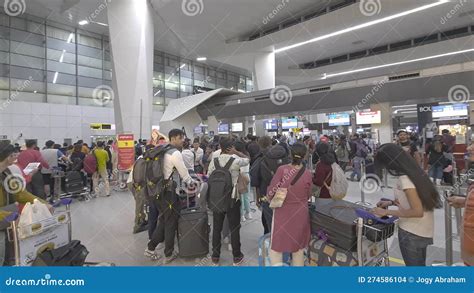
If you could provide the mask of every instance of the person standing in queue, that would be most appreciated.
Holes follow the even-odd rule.
[[[283,262],[283,252],[292,252],[292,266],[304,266],[304,250],[308,245],[311,237],[309,211],[308,210],[308,201],[311,195],[311,172],[304,167],[303,160],[307,152],[306,146],[302,143],[295,143],[291,148],[292,163],[285,165],[279,167],[268,188],[268,201],[271,201],[279,188],[287,188],[287,194],[281,207],[275,208],[274,213],[271,235],[271,248],[269,253],[272,266],[280,266]]]
[[[165,242],[164,257],[164,263],[167,264],[175,260],[178,256],[174,251],[174,243],[177,230],[179,215],[181,209],[180,204],[178,187],[181,186],[180,182],[190,185],[197,185],[198,183],[192,179],[184,163],[183,157],[180,151],[183,147],[184,139],[184,132],[179,129],[172,129],[169,133],[168,137],[170,141],[170,149],[164,154],[163,169],[163,175],[165,182],[166,189],[154,202],[159,212],[159,217],[158,224],[145,250],[145,255],[153,260],[157,260],[161,258],[155,250],[159,243]]]
[[[418,166],[422,166],[422,163],[421,156],[415,143],[411,142],[410,137],[406,130],[401,129],[397,133],[398,141],[398,145],[402,147],[404,151],[405,151],[411,156],[414,158],[418,165]]]
[[[383,144],[379,149],[375,157],[375,166],[379,174],[382,169],[386,169],[388,173],[397,178],[397,182],[394,188],[395,200],[383,200],[379,202],[373,212],[380,217],[389,216],[396,216],[400,218],[399,223],[398,236],[400,249],[406,266],[426,266],[427,251],[427,247],[433,244],[434,230],[434,209],[441,204],[439,194],[425,172],[420,168],[415,160],[401,147],[395,144]],[[396,206],[398,209],[387,209],[392,206]]]

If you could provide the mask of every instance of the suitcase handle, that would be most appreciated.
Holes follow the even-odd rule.
[[[365,220],[366,220],[370,219],[380,223],[387,224],[393,224],[397,219],[398,221],[398,217],[394,216],[386,218],[382,218],[377,216],[370,212],[363,209],[356,209],[356,215]]]
[[[72,203],[72,199],[70,198],[63,198],[65,199],[61,199],[52,205],[55,209],[56,208],[63,205],[66,206],[70,205]]]
[[[4,218],[5,221],[9,223],[11,223],[15,221],[19,218],[19,214],[18,212],[14,212]]]

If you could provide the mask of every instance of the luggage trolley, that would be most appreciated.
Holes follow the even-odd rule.
[[[73,199],[62,199],[52,206],[54,207],[65,206],[65,210],[58,211],[51,217],[29,225],[21,227],[17,225],[17,220],[20,216],[17,211],[6,219],[10,222],[10,226],[7,230],[8,242],[13,244],[14,254],[15,266],[31,266],[37,256],[46,250],[58,248],[71,243],[72,231],[70,205]]]
[[[54,181],[54,188],[52,202],[56,201],[60,199],[67,198],[77,198],[82,199],[88,201],[90,200],[90,193],[88,187],[84,186],[83,180],[81,174],[77,171],[72,171],[66,172],[59,168],[54,168],[52,171],[52,178]]]
[[[359,266],[390,266],[389,257],[388,239],[393,236],[398,219],[397,217],[381,218],[376,216],[365,209],[356,209],[356,213],[358,217],[356,220],[357,226],[357,258]],[[369,241],[370,245],[364,244],[364,240]]]

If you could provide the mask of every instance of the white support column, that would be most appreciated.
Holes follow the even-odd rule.
[[[154,26],[152,16],[151,7],[148,0],[113,0],[108,5],[107,12],[109,27],[113,77],[115,124],[118,133],[133,133],[136,138],[147,138],[151,135],[152,118],[153,62],[154,40]]]
[[[392,141],[393,124],[392,123],[392,112],[390,103],[382,103],[376,104],[371,105],[371,111],[381,111],[381,124],[376,124],[372,125],[372,131],[376,133],[378,129],[379,137],[372,137],[375,139],[379,140],[380,144],[391,143]]]
[[[275,54],[273,50],[270,52],[265,52],[263,53],[259,52],[255,54],[254,59],[254,70],[253,74],[254,82],[254,89],[259,90],[270,89],[275,88]]]

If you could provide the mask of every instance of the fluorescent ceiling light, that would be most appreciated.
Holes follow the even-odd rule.
[[[182,64],[179,68],[181,69],[185,67],[186,65],[187,64]]]
[[[99,25],[108,27],[108,24],[107,24],[100,22],[91,21],[91,23],[98,24]]]
[[[86,20],[82,20],[77,23],[82,26],[87,24],[90,23]]]
[[[70,33],[68,38],[67,43],[71,43],[74,37],[74,33]]]
[[[207,59],[207,57],[199,57],[195,60],[200,61],[206,61]]]
[[[377,20],[371,21],[354,26],[348,28],[315,38],[278,49],[275,50],[275,53],[283,52],[284,51],[305,45],[311,43],[319,41],[343,34],[361,29],[392,20],[398,18],[402,17],[418,12],[432,8],[440,5],[449,2],[448,0],[440,0],[440,1],[413,9],[403,12],[386,17]]]
[[[56,83],[58,76],[58,72],[55,72],[55,74],[53,80],[53,84],[57,84]]]
[[[158,90],[154,95],[155,98],[161,91],[162,90]]]
[[[458,51],[442,54],[430,56],[422,58],[415,59],[409,60],[393,63],[376,66],[357,69],[348,71],[331,74],[327,74],[325,73],[323,78],[321,79],[325,79],[343,75],[367,71],[383,68],[412,63],[429,60],[443,57],[461,54],[470,52],[474,52],[474,49],[468,49],[466,50]]]

